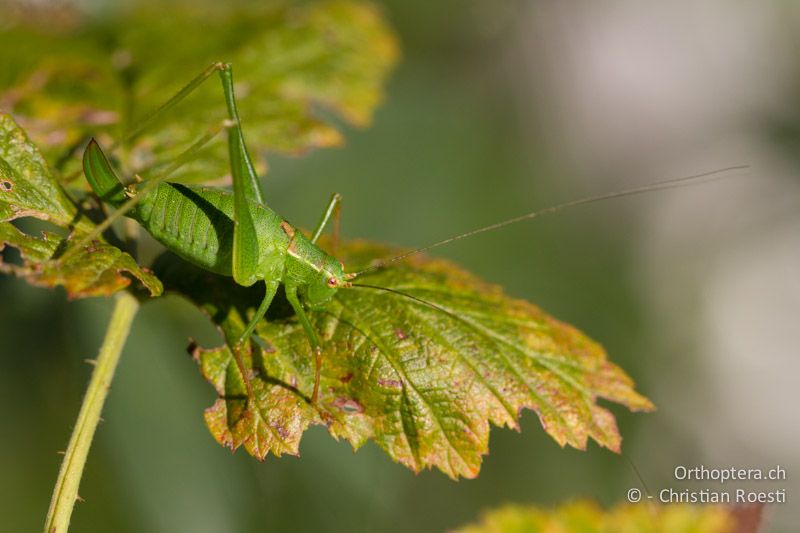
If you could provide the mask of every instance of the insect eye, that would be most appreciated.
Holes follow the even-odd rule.
[[[327,280],[328,287],[336,287],[338,284],[338,280],[334,277],[332,277]]]

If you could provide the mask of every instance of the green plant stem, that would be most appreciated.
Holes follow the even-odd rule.
[[[44,529],[45,533],[63,533],[67,531],[75,501],[78,497],[78,488],[89,450],[114,373],[133,320],[139,307],[137,299],[127,291],[121,291],[115,296],[116,303],[84,399],[64,457],[53,493]]]

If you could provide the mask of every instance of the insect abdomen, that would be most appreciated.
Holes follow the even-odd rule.
[[[224,275],[231,275],[231,263],[233,228],[233,196],[223,191],[168,183],[163,183],[139,203],[133,216],[156,239],[178,255],[202,268]]]

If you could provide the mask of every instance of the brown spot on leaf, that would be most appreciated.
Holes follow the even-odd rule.
[[[191,357],[196,358],[198,357],[198,353],[200,349],[200,348],[197,342],[192,339],[190,339],[190,341],[186,349],[187,352]]]
[[[264,344],[260,344],[264,353],[266,353],[271,354],[276,352],[276,348],[271,344],[267,342],[262,339],[263,343]]]
[[[399,328],[395,329],[395,335],[396,335],[398,339],[403,340],[407,338],[408,336],[405,331]]]
[[[347,413],[364,413],[364,407],[360,403],[353,399],[349,398],[341,397],[337,397],[332,403],[333,406],[338,408]]]
[[[403,380],[383,379],[379,379],[378,384],[384,387],[393,388],[403,388]]]
[[[290,436],[290,432],[283,426],[279,424],[272,424],[271,427],[280,435],[282,439],[288,439]]]
[[[4,180],[0,180],[0,190],[1,190],[5,192],[11,191],[13,188],[13,184],[14,183],[9,180],[5,179]]]
[[[339,378],[341,382],[346,384],[350,382],[354,376],[353,372],[348,372],[348,373],[340,378]]]
[[[98,251],[97,242],[98,241],[93,241],[93,242],[85,247],[86,252],[90,254],[94,253]]]

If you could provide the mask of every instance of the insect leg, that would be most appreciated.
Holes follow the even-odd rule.
[[[315,243],[321,235],[331,218],[333,218],[333,240],[332,247],[334,251],[338,244],[339,234],[339,223],[341,208],[341,202],[342,196],[338,193],[334,193],[331,198],[327,207],[318,223],[310,242]]]
[[[258,323],[264,316],[276,294],[280,281],[265,281],[265,295],[259,307],[234,346],[233,353],[235,361],[244,381],[247,392],[249,398],[253,396],[252,388],[247,370],[242,359],[242,353]]]
[[[229,148],[231,159],[232,172],[235,168],[239,171],[239,175],[233,174],[234,188],[239,184],[244,197],[249,201],[265,205],[264,199],[257,174],[247,151],[241,126],[241,122],[238,112],[233,83],[232,66],[226,63],[220,72],[229,118],[233,123],[233,127],[229,131]]]
[[[231,65],[226,65],[220,72],[230,120],[234,123],[228,132],[229,157],[233,181],[234,203],[234,231],[232,257],[232,275],[237,284],[248,286],[258,280],[259,243],[251,209],[253,204],[264,204],[257,176],[246,148],[236,105],[233,84]]]
[[[311,398],[311,404],[316,407],[317,405],[320,381],[321,363],[322,348],[317,335],[313,328],[297,295],[297,286],[286,286],[286,295],[289,302],[296,313],[309,339],[314,353],[315,367],[315,377],[313,390]]]
[[[274,281],[265,281],[266,290],[263,300],[253,317],[239,338],[236,344],[242,344],[247,341],[252,334],[259,321],[263,318],[271,303],[276,293],[280,283],[280,282],[276,280]]]

